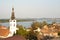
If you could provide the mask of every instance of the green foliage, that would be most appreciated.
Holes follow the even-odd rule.
[[[45,21],[42,22],[42,28],[44,25],[48,25],[49,24]]]
[[[39,22],[33,22],[31,26],[33,29],[34,30],[38,28],[39,26],[41,29],[41,23]]]
[[[0,23],[1,22],[5,23],[3,22],[9,22],[9,19],[0,19]]]
[[[18,25],[20,26],[16,26],[20,29],[16,31],[18,32],[15,34],[18,35],[26,36],[28,33],[22,25]]]
[[[31,30],[26,37],[27,39],[32,40],[37,40],[36,32],[35,34],[33,31],[34,30]]]
[[[52,22],[52,24],[55,24],[57,22]]]
[[[60,32],[58,32],[59,37],[60,36]]]
[[[45,25],[47,25],[49,24],[45,21],[41,22],[33,22],[31,26],[33,29],[34,30],[38,28],[38,27],[41,28]]]

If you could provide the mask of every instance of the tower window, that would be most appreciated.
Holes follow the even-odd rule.
[[[15,22],[14,20],[13,22]]]

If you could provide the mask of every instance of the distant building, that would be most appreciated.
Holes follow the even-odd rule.
[[[53,27],[44,26],[41,30],[41,31],[45,37],[46,36],[57,37],[58,37],[58,33],[55,28],[55,26]]]
[[[31,28],[27,28],[26,31],[31,31]]]
[[[55,23],[52,25],[59,26],[60,26],[60,23]]]
[[[41,30],[42,29],[38,28],[35,30],[34,29],[34,33],[35,31],[40,32]]]

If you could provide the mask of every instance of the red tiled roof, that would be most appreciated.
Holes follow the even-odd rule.
[[[6,37],[9,33],[9,29],[8,28],[4,26],[0,26],[0,36],[2,36]]]
[[[9,30],[7,29],[0,29],[0,36],[4,36],[5,37],[9,34]]]
[[[8,28],[4,26],[0,26],[0,29],[6,29]]]
[[[1,39],[0,37],[0,40],[26,40],[23,36],[17,35],[14,36],[9,38]]]

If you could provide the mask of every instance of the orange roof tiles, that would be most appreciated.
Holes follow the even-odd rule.
[[[8,28],[4,26],[0,26],[0,29],[6,29]]]
[[[14,35],[14,36],[7,38],[0,38],[0,40],[27,40],[22,36],[18,35]]]
[[[4,37],[8,35],[9,33],[9,29],[8,29],[4,26],[0,26],[0,36],[4,36]]]

